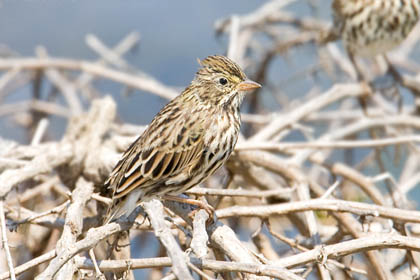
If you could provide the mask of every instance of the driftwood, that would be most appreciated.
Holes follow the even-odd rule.
[[[129,217],[103,226],[99,222],[111,199],[101,196],[101,185],[126,148],[143,131],[144,126],[117,122],[117,105],[112,98],[99,92],[92,81],[104,79],[118,83],[132,90],[142,90],[170,100],[180,92],[127,63],[122,56],[138,42],[139,34],[130,34],[112,50],[92,34],[85,41],[101,58],[95,61],[50,57],[44,48],[37,49],[35,57],[0,57],[0,118],[12,118],[17,129],[27,132],[28,143],[19,143],[6,139],[7,135],[0,134],[0,214],[2,249],[0,279],[18,279],[133,278],[136,270],[150,268],[148,279],[231,279],[331,279],[413,279],[419,276],[420,228],[420,212],[414,207],[419,198],[411,196],[420,180],[418,93],[420,89],[420,64],[409,57],[420,36],[419,26],[399,49],[389,54],[390,61],[404,72],[400,84],[387,76],[389,87],[377,87],[374,78],[384,74],[380,62],[361,61],[373,80],[355,83],[355,69],[335,41],[323,46],[319,43],[329,28],[329,24],[313,17],[300,18],[284,9],[290,1],[269,1],[250,14],[223,19],[214,23],[217,34],[228,36],[227,54],[244,67],[251,78],[263,85],[263,89],[247,98],[243,118],[243,134],[232,157],[224,168],[202,185],[187,192],[190,196],[205,197],[216,209],[214,222],[208,222],[208,212],[173,202],[155,200],[144,204]],[[309,49],[313,60],[303,72],[272,80],[270,64],[287,55],[287,62],[296,59],[295,50],[302,46]],[[4,97],[15,93],[18,88],[28,84],[33,85],[33,99],[14,103],[4,103]],[[310,93],[300,98],[287,97],[285,85],[297,82],[311,84]],[[66,120],[66,132],[56,140],[50,136],[49,119],[58,117]],[[62,94],[65,105],[39,97],[39,85],[42,81],[52,85],[52,96]],[[137,242],[151,232],[160,243],[156,252]],[[270,112],[263,95],[273,98],[283,109]],[[363,96],[370,100],[367,113],[360,108],[357,98]],[[387,96],[391,91],[400,93],[400,98],[413,100],[400,106],[398,99]],[[133,258],[130,253],[135,248],[149,254],[147,258]],[[319,74],[330,81],[328,85],[319,86],[316,78]],[[265,34],[269,39],[260,43],[258,34]]]

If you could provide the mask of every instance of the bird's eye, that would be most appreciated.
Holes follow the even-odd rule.
[[[219,82],[221,85],[226,85],[228,81],[227,80],[226,78],[221,78],[220,77]]]

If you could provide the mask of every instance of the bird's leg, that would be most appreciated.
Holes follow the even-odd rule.
[[[357,82],[366,84],[367,85],[368,84],[366,79],[363,74],[362,70],[360,69],[352,52],[350,51],[348,51],[348,55],[350,60],[353,65],[356,72],[356,78]],[[360,105],[363,111],[366,116],[368,115],[367,106],[368,98],[365,96],[359,96],[358,99]]]
[[[387,64],[387,72],[389,72],[397,82],[401,83],[404,80],[399,72],[389,60],[387,56],[384,54],[383,56],[385,61]]]
[[[391,74],[395,81],[401,85],[404,85],[402,76],[401,75],[399,72],[389,60],[387,56],[384,54],[383,56],[385,61],[387,65],[387,72]],[[403,100],[401,94],[397,88],[395,92],[396,92],[396,96],[398,101],[398,111],[401,112],[403,104]],[[410,90],[414,91],[411,89],[410,89]],[[416,92],[413,93],[416,94]]]
[[[129,230],[125,231],[127,232],[120,232],[111,236],[106,242],[108,245],[106,256],[107,259],[111,257],[114,254],[119,254],[122,247],[123,249],[131,244],[128,238],[129,234]],[[128,242],[124,244],[118,244],[122,241],[123,242]]]
[[[134,222],[135,225],[140,227],[142,225],[147,221],[148,221],[150,225],[151,223],[148,215],[144,210],[143,212],[145,213],[141,213],[143,217],[143,220],[140,222],[137,221],[137,218]]]
[[[166,200],[167,200],[194,205],[200,208],[205,210],[209,215],[210,220],[213,220],[215,209],[210,205],[209,204],[199,200],[194,199],[184,198],[176,196],[170,195],[164,195],[162,198]]]
[[[355,57],[351,51],[348,51],[348,55],[351,62],[356,72],[356,80],[359,82],[366,80],[363,74],[363,72],[360,68],[356,61]]]
[[[113,248],[116,252],[120,252],[122,247],[123,248],[126,247],[130,245],[129,240],[128,243],[124,243],[127,241],[127,236],[129,235],[129,231],[127,230],[128,231],[118,233],[118,234],[114,236],[116,237],[113,243],[112,242]],[[123,244],[120,244],[120,243],[122,240]]]

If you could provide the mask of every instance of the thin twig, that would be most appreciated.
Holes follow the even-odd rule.
[[[7,263],[8,265],[10,278],[13,280],[16,280],[15,270],[14,267],[13,262],[8,243],[7,234],[7,229],[5,219],[4,206],[3,208],[4,200],[0,198],[0,219],[2,235],[2,246],[5,252]]]

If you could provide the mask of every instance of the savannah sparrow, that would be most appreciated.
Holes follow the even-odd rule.
[[[383,55],[388,65],[388,73],[392,74],[395,80],[401,83],[402,79],[399,73],[387,59],[386,53],[399,45],[408,35],[419,20],[420,6],[420,0],[333,0],[332,8],[333,8],[334,25],[332,33],[330,34],[331,38],[341,37],[356,71],[358,81],[366,80],[363,76],[363,71],[359,67],[355,60],[354,55],[365,57],[374,57],[377,55]],[[367,96],[357,98],[364,112],[367,113]],[[399,100],[399,109],[402,105],[402,100],[397,89],[395,93]]]
[[[140,201],[146,201],[155,197],[163,197],[168,194],[175,195],[183,192],[198,184],[210,176],[228,159],[236,144],[241,124],[239,110],[245,92],[261,87],[258,83],[249,80],[237,64],[224,56],[210,56],[199,62],[202,66],[191,83],[182,93],[167,104],[154,118],[143,134],[132,143],[114,169],[105,183],[105,188],[112,193],[113,203],[108,212],[106,223],[123,215],[129,215]]]
[[[355,54],[366,57],[372,57],[379,54],[383,54],[398,46],[408,35],[418,21],[420,10],[420,0],[334,0],[332,5],[336,32],[340,34],[347,49],[350,55]]]

